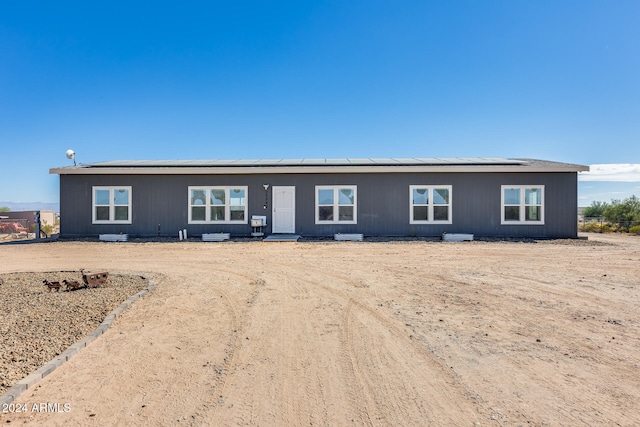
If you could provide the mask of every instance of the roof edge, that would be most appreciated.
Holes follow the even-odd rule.
[[[343,165],[311,166],[229,166],[207,167],[200,166],[186,167],[101,167],[97,168],[77,166],[72,167],[52,168],[48,173],[62,175],[129,175],[199,175],[210,174],[214,175],[231,174],[290,174],[294,173],[305,174],[316,173],[320,174],[333,173],[390,173],[413,172],[423,173],[432,172],[453,172],[457,173],[466,172],[484,173],[509,172],[581,172],[590,170],[588,166],[567,164],[558,164],[554,165],[413,165],[404,165],[390,166],[386,165],[352,166]]]

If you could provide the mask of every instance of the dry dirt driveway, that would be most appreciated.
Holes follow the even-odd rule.
[[[0,414],[0,422],[15,425],[190,425],[333,426],[356,425],[397,426],[640,425],[640,237],[589,235],[589,241],[518,243],[365,242],[289,243],[106,243],[64,242],[0,247],[0,272],[73,270],[88,269],[146,273],[155,280],[156,289],[117,318],[112,328],[15,402],[28,405],[28,413]],[[51,413],[31,411],[33,403],[67,403],[68,412]]]

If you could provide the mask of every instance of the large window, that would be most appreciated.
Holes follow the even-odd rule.
[[[132,192],[130,186],[124,187],[115,187],[98,186],[93,187],[92,206],[92,222],[95,224],[131,224],[131,196]]]
[[[315,224],[357,224],[357,186],[316,186]]]
[[[504,225],[520,224],[533,225],[540,225],[544,224],[544,186],[513,186],[503,185],[501,188],[502,193],[501,197],[502,219],[501,223]]]
[[[189,187],[189,223],[213,223],[242,224],[247,223],[247,187],[194,187]]]
[[[430,186],[424,185],[410,185],[410,224],[452,224],[451,202],[452,192],[452,185],[446,185]]]

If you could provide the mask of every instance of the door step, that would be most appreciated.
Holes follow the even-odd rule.
[[[300,237],[300,235],[286,234],[272,234],[263,239],[265,241],[292,242],[296,242]]]

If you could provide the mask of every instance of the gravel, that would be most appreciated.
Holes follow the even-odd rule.
[[[89,334],[103,321],[106,316],[128,298],[146,287],[149,281],[139,276],[110,274],[106,283],[97,288],[83,288],[73,291],[49,291],[42,281],[46,279],[50,281],[76,280],[82,283],[82,276],[80,272],[40,272],[38,273],[13,273],[0,275],[0,395],[8,388],[45,364],[77,341]]]

